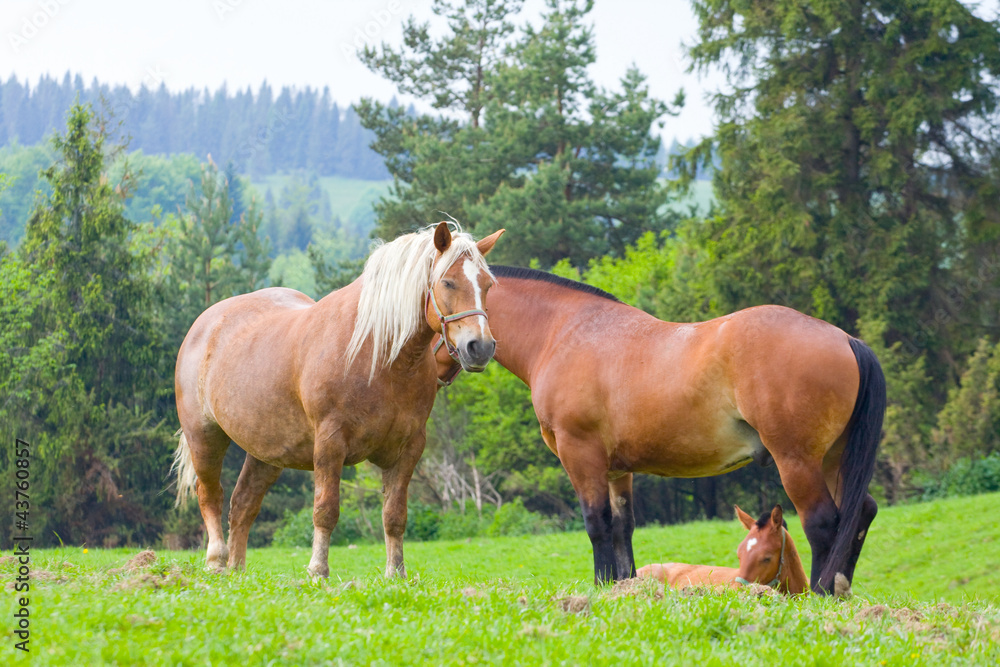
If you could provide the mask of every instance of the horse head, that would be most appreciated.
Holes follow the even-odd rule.
[[[737,549],[740,566],[737,581],[744,584],[757,583],[773,587],[778,585],[785,567],[787,535],[780,505],[776,505],[771,512],[763,514],[760,519],[756,521],[737,506],[735,508],[738,519],[749,532]]]
[[[502,229],[476,242],[477,255],[465,252],[442,271],[432,271],[425,312],[428,325],[441,336],[436,352],[443,348],[451,358],[457,361],[466,371],[481,372],[492,358],[497,345],[490,331],[487,314],[484,307],[486,295],[493,282],[493,278],[481,257],[487,254],[504,231]],[[440,222],[434,230],[434,243],[437,253],[435,264],[447,253],[452,244],[452,232],[447,222]]]

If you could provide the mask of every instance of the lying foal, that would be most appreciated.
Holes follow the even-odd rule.
[[[676,588],[702,585],[735,586],[756,583],[768,586],[786,594],[793,595],[809,590],[809,583],[798,553],[782,517],[782,508],[777,504],[772,511],[764,514],[756,521],[737,506],[735,510],[740,521],[749,532],[736,551],[741,567],[737,568],[677,563],[651,564],[638,569],[637,576],[655,578]]]

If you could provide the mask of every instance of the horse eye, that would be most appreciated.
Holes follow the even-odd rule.
[[[763,564],[764,563],[768,563],[771,562],[772,558],[769,556],[762,559]]]
[[[448,289],[452,290],[456,289],[455,283],[450,280],[443,280],[442,282],[445,288]]]

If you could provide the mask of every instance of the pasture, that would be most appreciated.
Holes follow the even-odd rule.
[[[997,664],[1000,660],[1000,529],[996,517],[1000,493],[883,509],[871,528],[850,600],[777,598],[762,591],[677,593],[650,582],[598,589],[593,586],[590,543],[583,531],[543,536],[405,544],[409,580],[388,582],[381,577],[385,555],[381,544],[330,549],[331,579],[315,583],[305,576],[309,549],[251,549],[246,573],[227,575],[204,572],[204,552],[158,552],[155,563],[129,571],[123,568],[137,549],[95,550],[72,547],[35,552],[31,598],[32,664],[402,664],[425,663],[472,664],[776,664]],[[672,560],[735,565],[735,547],[746,532],[735,520],[638,529],[635,535],[636,558],[642,564]],[[806,542],[796,518],[788,517],[793,538],[804,547]],[[4,656],[13,653],[12,625],[4,626]],[[16,597],[8,588],[3,617],[11,620]],[[7,559],[0,566],[3,579],[11,581],[15,565]]]

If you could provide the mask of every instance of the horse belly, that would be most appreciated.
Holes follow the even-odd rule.
[[[659,432],[672,434],[665,442],[661,437],[637,449],[646,453],[638,457],[632,470],[668,477],[689,478],[713,476],[726,473],[740,468],[755,460],[762,461],[767,453],[756,431],[741,419],[726,417],[717,428],[696,427],[680,428],[675,424]]]

